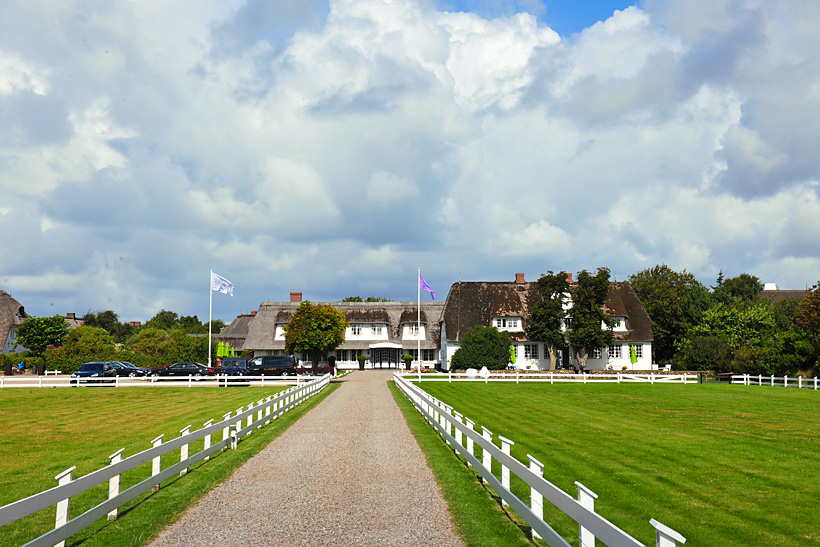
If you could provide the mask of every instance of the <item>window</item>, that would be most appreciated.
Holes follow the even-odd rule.
[[[435,350],[433,349],[423,349],[422,352],[422,357],[424,361],[434,361],[435,359]]]
[[[616,345],[613,345],[609,346],[608,353],[609,357],[615,359],[619,359],[622,357],[621,346],[620,344]]]
[[[352,336],[360,336],[361,334],[361,325],[357,325],[353,324],[355,325],[351,325],[351,332]]]
[[[602,353],[601,348],[596,348],[592,350],[591,357],[594,359],[601,359],[602,357]]]
[[[378,336],[382,335],[382,326],[380,325],[371,325],[371,329],[372,333],[374,336]]]
[[[336,353],[336,357],[337,361],[347,361],[347,355],[348,351],[346,350],[338,350],[337,348]]]
[[[563,325],[566,331],[571,330],[572,326],[572,319],[570,318],[564,318],[563,321]]]
[[[524,344],[524,359],[537,360],[539,359],[539,348],[538,344]]]
[[[418,324],[414,323],[406,325],[408,326],[408,334],[411,336],[417,336],[419,332],[418,328]]]
[[[635,348],[635,354],[638,359],[642,358],[642,349],[643,345],[641,344],[630,344],[630,357],[631,355],[632,348]]]
[[[498,329],[519,329],[519,318],[494,318],[493,325]]]

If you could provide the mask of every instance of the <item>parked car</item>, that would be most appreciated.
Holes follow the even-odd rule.
[[[266,375],[282,376],[289,375],[297,375],[297,361],[294,355],[275,355],[273,356],[263,356],[255,357],[248,362],[247,367],[247,374],[251,376]]]
[[[243,358],[224,358],[219,373],[223,375],[236,376],[244,376],[247,372],[247,359]]]
[[[139,368],[129,363],[117,361],[111,361],[110,363],[115,369],[116,376],[134,377],[141,376],[146,376],[146,371],[150,371],[150,369]]]
[[[214,376],[214,370],[200,363],[192,362],[178,362],[168,366],[156,369],[152,372],[152,375],[163,376],[181,376],[185,377],[190,376],[198,377],[205,376]]]
[[[138,376],[136,377],[145,376],[150,376],[151,372],[152,372],[150,368],[137,366],[129,362],[117,361],[122,365],[128,368],[133,370],[135,374],[129,374],[129,376]]]
[[[112,362],[90,362],[82,365],[78,371],[74,372],[71,376],[70,383],[76,385],[82,383],[105,382],[114,382],[117,374]]]

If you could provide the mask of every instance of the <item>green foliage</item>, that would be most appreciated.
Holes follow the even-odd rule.
[[[162,309],[144,325],[144,328],[153,328],[167,330],[177,327],[179,324],[179,318],[177,313]]]
[[[688,271],[677,272],[665,265],[658,265],[629,276],[629,281],[651,319],[654,339],[653,350],[655,361],[666,362],[673,357],[676,345],[683,337],[689,324],[697,324],[699,314],[709,306],[709,295],[705,288]]]
[[[84,325],[69,332],[66,337],[62,347],[47,350],[44,354],[47,370],[60,370],[64,373],[71,373],[79,369],[83,363],[91,361],[118,360],[113,337],[103,328]]]
[[[527,334],[529,339],[544,342],[550,357],[550,371],[555,369],[557,357],[557,349],[566,345],[566,335],[562,328],[564,320],[567,316],[567,312],[564,308],[564,303],[569,293],[569,284],[567,280],[567,273],[563,271],[556,273],[549,271],[546,275],[542,275],[536,283],[537,288],[534,302],[530,306],[530,315],[527,325]]]
[[[18,340],[18,345],[27,348],[30,352],[36,356],[41,356],[49,345],[58,346],[62,345],[64,339],[69,329],[65,319],[60,315],[56,315],[51,317],[40,317],[32,316],[16,327],[16,331]]]
[[[322,354],[333,350],[344,341],[345,330],[348,326],[344,313],[327,304],[321,305],[314,305],[305,300],[294,313],[285,329],[285,346],[288,353],[300,353],[309,355],[314,370],[320,359]]]
[[[571,295],[573,305],[570,313],[572,319],[568,337],[570,344],[575,350],[580,365],[584,368],[589,352],[594,349],[602,348],[610,344],[613,340],[612,321],[603,311],[603,306],[608,302],[610,270],[601,266],[593,277],[586,269],[577,274],[577,283]]]
[[[509,362],[511,341],[509,333],[505,331],[501,332],[494,327],[487,327],[480,325],[475,325],[468,330],[462,339],[460,346],[453,355],[451,359],[451,364],[454,369],[480,368],[484,366],[491,370],[505,369]]]
[[[723,280],[722,271],[718,278],[716,286],[714,290],[714,297],[719,301],[725,303],[731,301],[750,302],[757,299],[762,291],[764,286],[762,282],[755,276],[745,273],[743,273],[736,277]]]
[[[363,300],[361,296],[353,296],[344,298],[341,302],[394,302],[394,300],[388,298],[380,297],[376,297],[370,296]]]
[[[207,337],[193,337],[178,329],[165,330],[149,327],[141,329],[129,342],[134,351],[142,355],[144,359],[130,360],[135,364],[148,361],[151,365],[140,365],[155,367],[169,364],[179,361],[190,361],[207,363],[208,356],[207,352],[208,342]]]

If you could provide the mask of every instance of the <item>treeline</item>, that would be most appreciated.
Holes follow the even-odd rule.
[[[755,276],[745,273],[726,279],[720,272],[714,286],[706,287],[687,271],[677,272],[665,265],[659,265],[630,276],[629,280],[652,320],[654,338],[653,349],[655,361],[661,364],[671,363],[677,369],[771,375],[796,374],[815,377],[820,371],[820,281],[812,287],[804,299],[785,298],[771,299],[762,297],[763,283]]]
[[[114,311],[90,312],[83,316],[83,326],[69,330],[65,318],[59,315],[48,317],[31,317],[17,327],[18,343],[29,350],[25,353],[2,356],[3,366],[7,360],[15,365],[25,359],[27,369],[43,364],[47,370],[60,370],[64,373],[74,372],[85,362],[110,360],[127,361],[139,366],[154,368],[178,361],[192,361],[206,363],[208,358],[208,323],[200,321],[197,316],[180,316],[174,312],[163,309],[143,325],[138,326],[119,321],[118,315]],[[212,333],[219,333],[226,325],[222,320],[213,320]],[[212,344],[211,357],[215,360],[216,344]]]

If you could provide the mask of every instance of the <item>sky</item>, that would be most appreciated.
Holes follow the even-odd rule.
[[[213,317],[229,321],[267,301],[288,301],[290,291],[302,291],[304,300],[331,301],[354,295],[416,300],[418,268],[441,301],[456,280],[512,281],[519,271],[531,282],[547,271],[609,268],[617,281],[658,264],[690,272],[710,286],[721,270],[727,278],[748,272],[785,289],[805,288],[820,280],[820,54],[820,3],[797,0],[645,0],[641,2],[532,0],[131,0],[8,1],[0,2],[0,284],[34,316],[114,310],[122,321],[145,321],[162,309],[208,319],[210,269],[235,283],[234,297],[213,293]]]

